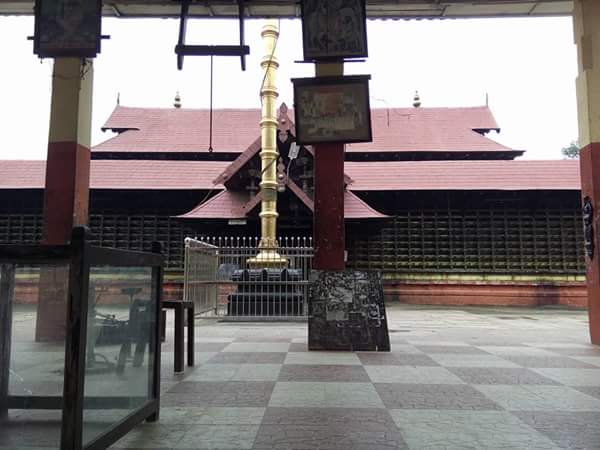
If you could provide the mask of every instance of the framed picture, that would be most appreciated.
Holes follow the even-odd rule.
[[[304,59],[308,61],[329,60],[338,60],[348,58],[359,58],[368,56],[366,32],[366,17],[365,0],[301,0],[301,6],[303,39]]]
[[[100,52],[101,26],[102,0],[36,0],[35,7],[34,53],[41,57],[94,57]]]
[[[324,77],[292,79],[294,86],[294,111],[295,117],[296,139],[299,144],[371,142],[372,138],[368,82],[370,75],[356,76]]]

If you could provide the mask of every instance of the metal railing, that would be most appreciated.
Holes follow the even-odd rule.
[[[202,239],[185,238],[184,299],[196,303],[197,312],[209,316],[227,318],[231,320],[292,320],[306,317],[309,278],[312,267],[313,253],[312,238],[300,237],[285,237],[279,239],[280,247],[276,250],[289,261],[287,270],[271,269],[248,269],[248,260],[256,256],[260,239],[252,237],[207,237]]]

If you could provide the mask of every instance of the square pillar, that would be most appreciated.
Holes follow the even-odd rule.
[[[344,270],[345,266],[344,254],[345,250],[344,199],[344,144],[315,144],[314,161],[314,244],[315,252],[313,267],[320,270]],[[343,74],[343,63],[317,63],[316,68],[316,76],[339,76]]]
[[[93,69],[92,61],[75,58],[56,58],[54,62],[48,148],[45,180],[43,222],[43,243],[50,245],[67,244],[70,240],[73,226],[88,225],[91,132]],[[40,274],[36,330],[36,341],[54,341],[64,339],[66,322],[65,311],[66,290],[68,285],[68,272],[61,268],[45,268]]]
[[[577,46],[578,62],[577,92],[580,154],[582,201],[590,204],[592,208],[591,224],[593,232],[588,228],[585,233],[590,243],[587,247],[593,248],[592,256],[586,255],[588,303],[591,342],[600,346],[600,154],[600,2],[596,0],[575,0],[573,17],[575,42]]]

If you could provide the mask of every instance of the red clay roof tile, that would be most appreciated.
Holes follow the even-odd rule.
[[[214,188],[223,189],[221,185],[213,185],[213,180],[229,165],[227,161],[210,162],[194,161],[113,160],[92,160],[91,165],[91,171],[90,188],[95,189],[130,189],[153,190],[206,190]],[[44,189],[45,171],[45,161],[19,160],[2,160],[0,164],[0,189]]]
[[[580,190],[579,160],[549,160],[545,161],[533,160],[500,160],[498,161],[412,161],[390,162],[345,162],[345,171],[355,180],[350,188],[354,191],[424,190]]]
[[[372,110],[373,142],[347,145],[347,152],[395,151],[412,152],[432,151],[439,152],[463,151],[468,152],[517,152],[472,130],[500,130],[488,106],[476,107],[444,108],[393,108]],[[120,134],[94,147],[92,151],[103,152],[206,152],[209,146],[209,111],[204,109],[148,108],[136,108],[117,106],[102,129],[121,130]],[[227,152],[240,153],[247,149],[260,135],[260,121],[261,113],[259,109],[222,109],[213,111],[213,147],[215,152]],[[286,110],[289,117],[293,117],[293,110]],[[292,125],[286,122],[284,128]]]

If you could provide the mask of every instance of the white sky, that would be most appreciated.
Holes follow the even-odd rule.
[[[494,139],[513,148],[527,150],[526,159],[561,159],[560,149],[577,138],[577,123],[575,89],[576,51],[573,41],[571,18],[450,20],[438,21],[369,21],[368,26],[369,57],[366,63],[348,63],[346,73],[371,74],[371,106],[376,107],[411,106],[414,91],[418,89],[424,106],[469,106],[485,104],[485,95],[489,94],[489,104],[502,130]],[[121,104],[127,106],[171,107],[176,90],[180,91],[184,107],[207,107],[209,103],[209,57],[187,57],[182,73],[177,71],[174,50],[178,29],[177,20],[128,20],[104,19],[103,34],[111,35],[111,39],[103,42],[101,53],[95,61],[95,81],[93,123],[93,145],[110,137],[99,130],[115,106],[117,93],[121,93]],[[33,33],[33,19],[26,17],[0,17],[0,130],[1,134],[0,159],[44,159],[47,145],[51,77],[51,60],[40,61],[32,54],[32,42],[25,39]],[[214,107],[260,108],[258,92],[262,78],[259,62],[264,52],[260,34],[263,20],[247,21],[246,40],[251,48],[247,72],[241,72],[238,58],[215,58]],[[293,105],[291,77],[313,75],[313,65],[294,63],[302,58],[300,21],[281,21],[281,35],[277,53],[281,66],[279,73],[280,100]],[[188,44],[235,44],[238,38],[237,22],[220,20],[197,21],[188,24]]]

